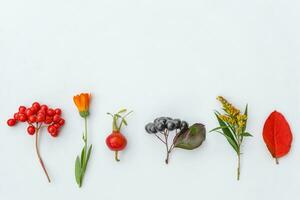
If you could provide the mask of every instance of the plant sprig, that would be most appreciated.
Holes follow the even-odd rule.
[[[220,126],[210,131],[211,132],[216,132],[222,135],[226,138],[228,142],[235,151],[237,155],[238,159],[237,176],[237,180],[241,179],[240,178],[240,166],[241,148],[244,137],[251,137],[252,135],[246,131],[248,115],[248,105],[247,105],[243,114],[225,99],[224,98],[219,96],[217,99],[222,103],[224,114],[219,113],[221,112],[215,111],[215,115],[217,119]]]

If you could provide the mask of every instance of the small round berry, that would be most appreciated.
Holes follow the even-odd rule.
[[[168,121],[167,124],[167,128],[170,132],[171,131],[175,130],[176,126],[174,122],[172,121]]]
[[[18,115],[18,120],[22,122],[26,122],[27,120],[27,116],[25,114],[21,113]]]
[[[181,120],[179,119],[174,119],[173,122],[175,123],[175,127],[176,129],[180,129],[181,125]]]
[[[46,113],[47,113],[48,116],[54,116],[55,115],[55,111],[53,109],[49,108]]]
[[[166,126],[166,124],[161,122],[159,122],[155,124],[156,130],[161,132],[165,130]]]
[[[59,133],[59,130],[57,128],[56,131],[50,133],[51,136],[53,137],[57,137]]]
[[[35,123],[37,121],[37,117],[34,115],[32,115],[28,117],[29,124],[30,123]]]
[[[37,115],[41,114],[46,115],[46,111],[42,110],[39,110],[37,113]]]
[[[151,130],[150,129],[153,125],[154,127],[154,123],[148,123],[145,127],[146,132],[150,134],[152,134]]]
[[[56,108],[55,110],[55,114],[60,115],[61,115],[62,112],[60,108]]]
[[[44,122],[45,120],[45,115],[43,114],[38,114],[37,117],[37,122]]]
[[[36,114],[39,110],[37,108],[33,107],[30,108],[32,112],[32,114]]]
[[[61,117],[59,115],[55,114],[53,117],[53,121],[54,123],[58,123],[60,121]]]
[[[33,113],[33,112],[31,108],[27,108],[25,112],[25,113],[27,116],[28,117],[34,114]]]
[[[181,124],[181,128],[179,129],[184,130],[188,129],[188,125],[189,126],[187,122],[186,121],[182,121]]]
[[[58,122],[60,126],[63,126],[65,124],[65,120],[64,119],[60,119],[60,121]]]
[[[19,109],[19,113],[20,113],[24,114],[26,110],[26,107],[24,106],[20,106]]]
[[[30,135],[34,135],[35,133],[35,127],[31,125],[31,127],[30,125],[27,129],[27,131]]]
[[[55,132],[56,130],[57,132],[57,128],[55,126],[51,125],[52,126],[48,126],[48,129],[47,127],[49,134],[50,132],[50,134]]]
[[[55,123],[52,125],[58,129],[60,128],[60,124],[59,123]]]
[[[46,105],[41,105],[40,110],[42,110],[46,112],[48,110],[48,106]]]
[[[32,105],[32,106],[36,111],[40,110],[40,106],[41,107],[39,103],[38,102],[34,102]]]
[[[53,121],[52,117],[50,116],[46,116],[45,121],[46,124],[51,124]]]
[[[19,113],[15,113],[14,115],[14,119],[17,120],[18,120]]]
[[[10,119],[7,121],[7,125],[10,126],[14,126],[16,124],[16,120],[14,119]]]

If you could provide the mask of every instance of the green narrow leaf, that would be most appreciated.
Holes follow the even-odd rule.
[[[86,166],[89,160],[92,148],[92,145],[90,145],[87,156],[86,161]]]
[[[122,109],[117,113],[120,114],[128,111],[126,110],[128,109]]]
[[[222,126],[215,128],[208,132],[214,132],[220,129],[227,128],[226,126]]]
[[[245,125],[242,131],[243,132],[247,131],[246,130],[247,123],[248,119],[248,105],[247,103],[244,113],[245,116],[246,114],[247,118],[245,121]]]
[[[236,145],[236,141],[233,140],[229,137],[223,133],[219,131],[215,131],[221,134],[226,137],[226,138],[229,143],[233,148],[236,152],[238,155],[239,151],[238,148],[239,150],[237,143]]]
[[[232,139],[236,144],[237,146],[237,144],[232,132],[230,130],[224,121],[220,119],[217,113],[215,113],[216,116],[219,123],[221,127],[225,127],[227,128],[222,128],[223,133]]]
[[[86,153],[84,152],[86,152],[85,147],[84,147],[81,152],[81,166],[84,166],[85,158]]]
[[[79,156],[77,156],[75,163],[75,175],[76,181],[79,186],[81,185],[81,178],[82,174],[81,169],[81,165]]]
[[[251,133],[245,132],[241,134],[242,136],[247,137],[253,137],[253,135],[249,134]]]
[[[123,118],[122,117],[122,122],[127,126],[128,125],[126,120]]]

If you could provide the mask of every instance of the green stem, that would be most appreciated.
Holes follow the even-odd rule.
[[[84,136],[85,148],[87,148],[87,132],[88,130],[87,125],[88,127],[87,122],[87,117],[84,117],[85,125],[85,131]]]
[[[118,151],[115,151],[115,159],[118,163],[120,160],[118,157]]]
[[[239,182],[240,178],[240,153],[238,153],[238,162],[237,175],[237,179]]]

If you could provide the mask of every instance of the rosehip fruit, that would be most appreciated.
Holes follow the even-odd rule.
[[[61,109],[57,108],[55,110],[55,114],[60,115],[61,115],[62,112]]]
[[[25,114],[21,113],[18,115],[18,120],[22,122],[23,122],[27,121],[27,116]]]
[[[47,113],[48,116],[52,116],[55,115],[55,111],[53,109],[49,108],[46,113]]]
[[[24,106],[20,106],[19,109],[19,113],[20,113],[24,114],[26,110],[26,107]]]
[[[38,102],[34,102],[32,105],[32,109],[33,107],[36,111],[40,110],[40,106],[41,107],[39,103]]]
[[[31,123],[35,123],[37,121],[37,117],[34,115],[32,115],[28,117],[28,121]]]
[[[34,126],[30,126],[27,128],[27,132],[31,135],[33,135],[35,132],[35,127]]]
[[[58,123],[60,121],[61,117],[59,115],[55,114],[53,117],[53,121],[54,123]]]
[[[10,126],[14,126],[16,124],[16,120],[14,119],[10,119],[7,121],[7,125]]]

